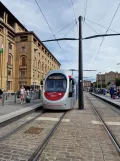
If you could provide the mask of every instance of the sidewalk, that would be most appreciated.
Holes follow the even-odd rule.
[[[12,104],[14,103],[2,106],[0,106],[0,123],[2,123],[9,120],[9,119],[13,119],[14,117],[18,117],[18,116],[31,111],[41,106],[42,106],[42,100],[40,99],[35,99],[37,100],[32,100],[32,102],[30,103],[26,103],[21,105],[19,102]]]
[[[54,160],[61,161],[120,161],[120,158],[117,152],[110,139],[106,133],[102,125],[100,124],[95,124],[94,122],[99,120],[93,111],[90,103],[86,97],[84,97],[85,109],[83,110],[78,110],[78,104],[75,105],[75,108],[67,113],[64,119],[52,137],[50,141],[42,153],[41,158],[40,156],[39,161],[56,161]],[[89,92],[87,95],[89,96]]]

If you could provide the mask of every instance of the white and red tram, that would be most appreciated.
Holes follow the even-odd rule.
[[[76,92],[76,82],[74,78],[72,76],[69,71],[63,70],[53,70],[49,72],[46,77],[43,84],[43,108],[47,109],[62,110],[66,110],[71,109],[73,108],[76,101],[77,96],[76,98],[77,93]]]

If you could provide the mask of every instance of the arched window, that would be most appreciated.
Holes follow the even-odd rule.
[[[38,62],[40,63],[39,66],[40,68],[38,69],[41,69],[41,61]]]
[[[42,71],[44,71],[44,64],[42,64]]]
[[[40,60],[38,63],[38,69],[40,69]]]
[[[35,57],[35,67],[37,67],[37,61]]]
[[[21,65],[24,66],[26,65],[26,57],[22,57],[21,61]]]
[[[39,68],[39,61],[38,63],[38,70]]]
[[[8,55],[8,64],[11,65],[12,65],[12,56],[10,55]]]
[[[45,72],[47,72],[47,66],[45,66]]]

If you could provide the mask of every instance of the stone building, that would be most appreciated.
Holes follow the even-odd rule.
[[[104,84],[105,84],[105,74],[97,74],[96,80],[99,85]]]
[[[91,87],[91,81],[85,80],[83,81],[84,87],[85,89]]]
[[[112,72],[110,72],[103,74],[97,74],[96,79],[96,83],[97,81],[100,86],[101,84],[102,81],[102,84],[106,84],[106,85],[110,82],[112,82],[116,80],[114,79],[120,78],[120,73],[111,71]]]
[[[11,12],[0,2],[0,46],[1,50],[3,47],[3,53],[0,54],[0,88],[7,90],[11,92],[13,91],[17,91],[20,87],[20,85],[25,85],[32,86],[30,85],[40,86],[40,80],[42,80],[45,76],[49,70],[55,69],[59,69],[60,67],[60,63],[36,35],[34,32],[30,31],[27,30]]]

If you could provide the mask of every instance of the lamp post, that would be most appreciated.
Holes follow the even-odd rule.
[[[35,59],[36,51],[39,50],[34,48],[34,90],[35,92],[35,87],[36,75],[35,69],[36,65],[35,63]]]

